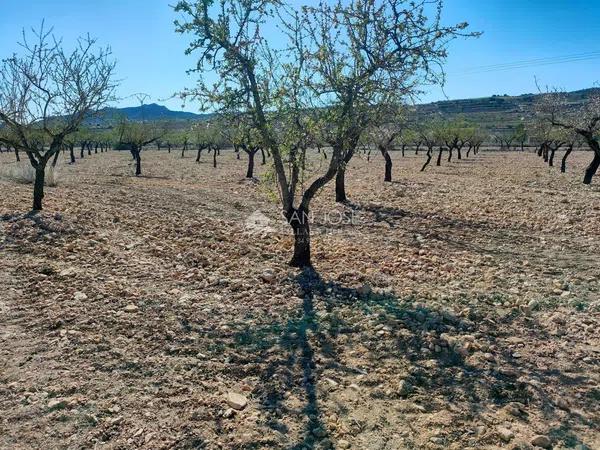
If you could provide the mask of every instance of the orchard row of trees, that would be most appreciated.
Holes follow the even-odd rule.
[[[142,173],[142,150],[151,144],[169,151],[177,145],[182,155],[195,150],[199,162],[203,151],[212,152],[214,166],[220,149],[227,144],[248,157],[247,177],[253,177],[255,156],[260,152],[264,164],[269,156],[274,183],[282,210],[296,238],[291,266],[311,266],[310,239],[310,205],[317,192],[334,179],[336,202],[347,202],[346,167],[360,149],[378,149],[385,161],[384,180],[392,181],[392,150],[425,151],[424,171],[436,152],[439,166],[446,151],[448,161],[476,154],[488,136],[479,128],[461,118],[446,120],[429,119],[421,124],[407,121],[407,107],[427,85],[443,83],[448,44],[455,38],[476,36],[465,23],[442,25],[442,1],[368,0],[322,1],[313,6],[296,7],[279,0],[180,0],[174,7],[180,18],[175,24],[176,32],[187,35],[191,43],[186,53],[197,57],[193,72],[199,77],[196,86],[179,92],[180,99],[197,101],[203,110],[214,112],[214,120],[198,123],[186,130],[173,130],[171,123],[118,120],[108,136],[83,131],[84,122],[115,98],[114,63],[108,48],[98,48],[94,39],[84,38],[70,54],[42,27],[30,43],[24,34],[21,53],[3,61],[0,77],[0,142],[17,153],[25,153],[35,170],[33,211],[42,210],[45,169],[49,161],[55,162],[61,150],[68,150],[74,163],[74,148],[79,145],[81,155],[112,147],[129,151],[136,164],[136,176]],[[518,141],[522,150],[529,133],[538,137],[541,155],[552,165],[556,150],[570,142],[559,133],[578,134],[596,154],[583,181],[590,182],[600,162],[600,151],[597,138],[598,102],[593,101],[585,111],[570,111],[559,93],[550,93],[540,105],[535,129],[527,130],[521,125],[509,136],[499,136],[496,141],[507,150]],[[307,150],[316,148],[328,163],[316,165],[307,157]]]
[[[346,201],[345,177],[347,165],[355,154],[362,139],[375,127],[390,122],[390,113],[418,94],[423,86],[442,82],[448,43],[456,37],[469,36],[466,23],[445,26],[441,23],[442,1],[407,2],[402,0],[321,2],[313,6],[297,8],[278,0],[202,0],[197,2],[179,1],[174,8],[181,16],[175,31],[193,36],[187,53],[199,56],[195,69],[199,79],[196,87],[181,92],[182,99],[193,98],[205,109],[216,111],[219,118],[226,118],[235,135],[231,140],[235,148],[248,154],[250,162],[259,150],[270,154],[282,208],[296,238],[292,266],[311,265],[309,211],[312,198],[335,177],[337,201]],[[100,110],[115,97],[114,66],[109,49],[98,49],[91,38],[82,39],[75,50],[69,54],[43,27],[31,43],[23,35],[22,54],[3,60],[0,83],[0,118],[3,127],[2,142],[25,153],[36,171],[33,210],[41,210],[46,166],[68,143],[89,115]],[[117,128],[119,147],[129,149],[141,174],[141,148],[162,139],[168,131],[143,123],[122,122]],[[306,162],[307,149],[325,142],[330,149],[327,168],[318,174]],[[264,22],[275,25],[268,35],[264,34]]]

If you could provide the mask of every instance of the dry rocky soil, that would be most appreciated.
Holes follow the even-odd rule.
[[[0,180],[0,449],[520,449],[549,448],[600,449],[600,174],[592,187],[581,185],[582,172],[591,155],[580,151],[572,155],[567,175],[546,166],[533,153],[487,153],[418,172],[424,156],[394,154],[394,183],[384,183],[382,158],[357,156],[348,168],[349,205],[335,205],[331,185],[314,202],[313,272],[288,268],[292,242],[288,228],[279,224],[278,209],[266,175],[259,181],[244,181],[245,161],[224,150],[215,170],[209,154],[197,165],[193,157],[153,150],[143,152],[144,177],[133,178],[130,157],[125,151],[91,155],[71,166],[60,160],[59,186],[47,188],[44,213],[28,216],[32,186]],[[0,167],[13,165],[13,155],[1,154]],[[325,164],[315,154],[312,167]]]

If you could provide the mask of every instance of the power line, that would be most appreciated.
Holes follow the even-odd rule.
[[[592,51],[588,52],[558,56],[547,57],[524,60],[517,61],[506,63],[478,66],[467,68],[467,72],[469,70],[490,69],[508,65],[521,64],[526,63],[541,62],[549,60],[567,58],[578,57],[582,57],[592,55],[599,55],[600,51]]]
[[[575,62],[586,61],[600,58],[600,51],[595,51],[593,52],[589,52],[577,54],[532,59],[492,65],[474,67],[467,69],[465,71],[450,73],[453,75],[467,75],[494,72],[542,66]]]

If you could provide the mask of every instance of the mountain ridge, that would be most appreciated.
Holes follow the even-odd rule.
[[[102,126],[107,124],[107,122],[113,122],[123,118],[132,121],[178,121],[182,122],[204,120],[212,116],[211,114],[199,114],[191,112],[171,110],[165,106],[155,103],[138,106],[122,107],[108,107],[101,110],[87,121],[89,125],[98,126]]]
[[[460,115],[479,124],[488,129],[500,130],[514,127],[519,122],[533,116],[535,103],[541,94],[527,93],[513,96],[505,95],[495,95],[484,97],[438,101],[413,105],[412,107],[416,114],[415,120],[428,119],[433,115],[445,119]],[[113,107],[103,109],[94,119],[90,119],[89,125],[104,126],[109,122],[113,122],[121,117],[134,121],[158,121],[162,120],[175,121],[182,123],[209,119],[214,115],[210,113],[201,114],[185,111],[179,111],[171,110],[163,105],[154,103],[146,105],[119,108]],[[588,88],[564,93],[570,103],[581,103],[591,95],[595,93],[600,93],[600,88]]]

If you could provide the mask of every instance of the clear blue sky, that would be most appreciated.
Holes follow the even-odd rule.
[[[452,42],[447,67],[448,79],[444,92],[451,99],[486,96],[494,94],[518,94],[536,91],[534,76],[543,84],[572,90],[589,87],[600,80],[600,0],[446,0],[444,14],[447,24],[467,20],[473,29],[485,32],[481,38]],[[89,32],[103,43],[111,46],[118,63],[118,78],[123,80],[120,89],[121,97],[141,91],[150,94],[153,101],[166,98],[179,89],[193,85],[193,79],[184,72],[195,64],[193,56],[185,56],[186,38],[175,33],[173,23],[175,15],[170,7],[177,0],[0,0],[0,57],[6,57],[16,49],[22,28],[36,26],[44,19],[67,44],[78,36]],[[544,62],[571,55],[583,55],[561,64],[544,65],[527,63],[509,70],[498,70],[487,66],[548,58]],[[445,99],[442,89],[433,87],[422,101]],[[180,100],[162,102],[173,109],[180,109]],[[135,105],[135,99],[123,99],[120,105]]]

